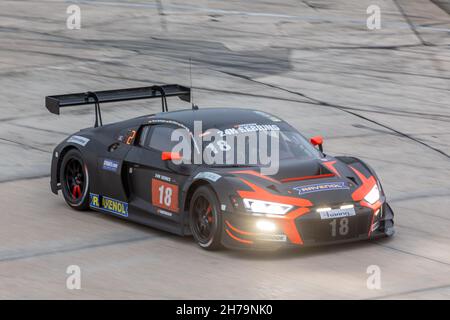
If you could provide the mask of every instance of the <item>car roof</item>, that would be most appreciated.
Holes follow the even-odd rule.
[[[252,123],[268,124],[277,123],[285,123],[284,121],[268,113],[258,110],[239,108],[204,108],[196,110],[189,109],[160,113],[156,114],[151,117],[153,119],[161,119],[175,121],[180,123],[190,128],[194,127],[194,121],[202,121],[203,128],[220,128],[228,125]]]

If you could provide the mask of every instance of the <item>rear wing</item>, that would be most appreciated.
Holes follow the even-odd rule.
[[[100,109],[100,103],[116,102],[133,100],[157,98],[161,98],[162,104],[162,112],[168,112],[166,97],[178,96],[183,101],[189,102],[191,98],[190,88],[174,84],[172,85],[167,85],[132,88],[91,92],[49,96],[46,97],[46,108],[52,113],[60,115],[60,108],[65,107],[69,107],[82,105],[95,104],[95,113],[96,119],[95,126],[102,125]]]

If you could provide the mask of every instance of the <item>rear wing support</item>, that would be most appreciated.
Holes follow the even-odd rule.
[[[132,88],[124,89],[79,93],[61,95],[47,96],[46,99],[46,108],[52,113],[60,115],[60,108],[65,107],[69,107],[83,105],[94,104],[95,112],[95,127],[102,126],[102,120],[100,107],[100,103],[118,102],[123,101],[146,99],[157,98],[161,98],[162,112],[168,112],[167,97],[178,96],[182,101],[190,102],[191,96],[190,88],[174,84],[172,85],[167,85]]]

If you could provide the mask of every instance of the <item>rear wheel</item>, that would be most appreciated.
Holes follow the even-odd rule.
[[[219,215],[219,208],[217,198],[214,192],[207,186],[201,186],[193,194],[190,204],[190,227],[193,235],[199,246],[205,249],[212,250],[216,250],[221,248],[222,222]]]
[[[65,154],[61,164],[60,171],[61,188],[65,200],[68,205],[77,210],[87,210],[89,207],[89,177],[87,167],[83,160],[80,152],[76,149],[72,149]]]

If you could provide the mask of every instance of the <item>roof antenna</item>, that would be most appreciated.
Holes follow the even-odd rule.
[[[194,104],[193,86],[192,85],[192,60],[190,56],[189,61],[189,65],[190,81],[190,85],[191,91],[190,89],[190,94],[192,109],[194,110],[198,110],[198,106]]]

